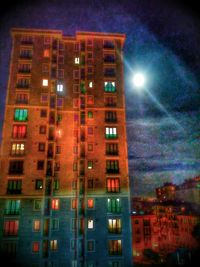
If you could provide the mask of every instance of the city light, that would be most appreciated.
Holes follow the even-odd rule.
[[[133,83],[136,88],[138,88],[142,89],[145,83],[145,76],[141,73],[136,73],[135,75],[134,73],[133,79]]]

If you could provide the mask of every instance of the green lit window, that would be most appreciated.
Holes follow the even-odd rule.
[[[6,207],[5,214],[8,215],[18,215],[20,210],[20,200],[7,200],[6,203]]]
[[[107,211],[109,212],[116,213],[120,213],[121,211],[121,200],[118,198],[108,198],[107,201]]]
[[[93,118],[93,112],[92,111],[88,111],[88,118]]]
[[[86,91],[85,83],[81,83],[80,86],[80,90],[83,95],[84,93],[85,95]]]
[[[28,117],[28,110],[26,109],[15,109],[15,112],[14,117],[15,121],[27,121]]]
[[[116,127],[112,128],[114,127],[106,127],[106,139],[112,139],[117,138],[117,128]]]
[[[43,189],[43,180],[41,179],[37,179],[35,182],[35,188],[36,190],[40,190]]]
[[[115,82],[111,81],[113,82],[109,81],[105,81],[104,84],[104,91],[107,92],[116,92],[116,89]]]
[[[53,183],[53,189],[55,190],[59,190],[59,180],[57,179],[55,179]]]

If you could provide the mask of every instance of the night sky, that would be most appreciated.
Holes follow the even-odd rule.
[[[0,105],[1,109],[0,116],[0,131],[2,126],[9,66],[9,58],[11,47],[10,29],[14,27],[35,28],[45,28],[62,30],[66,34],[74,35],[76,31],[88,31],[119,32],[124,33],[128,36],[124,48],[125,66],[125,82],[127,109],[127,124],[129,159],[132,192],[134,196],[145,195],[153,195],[155,187],[167,181],[181,183],[184,179],[193,177],[200,174],[200,59],[200,19],[198,15],[199,11],[196,4],[191,1],[175,1],[155,0],[91,1],[44,0],[38,1],[18,1],[12,4],[7,0],[8,6],[1,10],[0,23],[0,86],[1,94]],[[147,80],[144,92],[136,92],[131,81],[131,75],[138,70],[144,72]]]

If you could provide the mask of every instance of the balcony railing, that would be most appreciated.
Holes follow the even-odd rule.
[[[21,194],[22,193],[22,189],[7,189],[7,194]]]
[[[120,172],[120,170],[118,169],[106,169],[106,173],[109,174],[119,174]]]

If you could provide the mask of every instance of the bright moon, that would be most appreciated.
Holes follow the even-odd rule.
[[[133,82],[136,87],[142,87],[144,85],[145,81],[144,75],[140,73],[136,73],[133,78]]]

